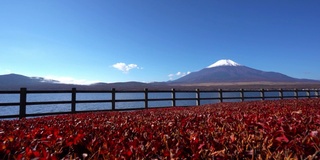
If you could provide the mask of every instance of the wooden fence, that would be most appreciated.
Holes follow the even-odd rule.
[[[293,98],[297,99],[300,98],[319,98],[319,89],[280,89],[268,90],[264,89],[254,90],[246,90],[242,89],[238,90],[221,90],[223,89],[207,91],[207,90],[200,91],[199,89],[193,90],[184,91],[172,89],[171,90],[159,91],[145,89],[140,91],[118,91],[113,88],[111,90],[97,91],[80,90],[76,90],[76,88],[72,88],[72,90],[56,90],[52,91],[42,90],[28,90],[25,88],[21,88],[20,91],[0,91],[0,100],[2,95],[7,94],[15,94],[20,96],[20,101],[16,102],[4,103],[0,101],[0,112],[2,106],[19,106],[19,115],[0,115],[0,119],[9,118],[22,118],[29,117],[50,115],[65,114],[71,114],[83,112],[102,111],[132,110],[139,109],[149,109],[149,102],[156,101],[171,101],[171,106],[176,106],[176,101],[195,101],[197,105],[201,105],[202,100],[215,100],[219,102],[223,102],[226,100],[237,100],[241,101],[252,100],[280,99],[284,99]],[[58,104],[71,104],[71,110],[66,112],[35,113],[27,114],[25,109],[29,106],[36,105],[55,105]],[[70,94],[72,100],[62,101],[54,101],[32,102],[27,101],[27,94],[60,94],[65,93]],[[77,111],[77,105],[82,103],[111,103],[111,109],[97,110],[93,110]],[[77,93],[102,93],[111,94],[111,99],[93,100],[77,100]],[[131,108],[121,109],[117,108],[116,103],[119,102],[144,102],[144,108]],[[144,98],[138,99],[117,99],[117,93],[128,93],[133,94],[140,93],[144,94]],[[170,93],[172,97],[168,98],[149,98],[149,93]],[[194,93],[194,98],[184,97],[179,97],[175,96],[179,93]],[[210,97],[201,97],[201,93],[213,94],[216,96]],[[259,96],[244,96],[247,92],[259,94]],[[278,93],[278,96],[266,96],[267,92]],[[225,93],[236,93],[240,96],[224,96]],[[283,93],[292,93],[289,96]],[[164,107],[169,107],[167,106],[161,106]]]

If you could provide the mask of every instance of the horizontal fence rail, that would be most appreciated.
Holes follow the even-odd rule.
[[[161,91],[150,90],[146,89],[138,91],[118,91],[113,88],[110,90],[99,91],[77,90],[76,88],[72,88],[72,90],[60,90],[46,91],[28,90],[25,88],[21,88],[20,91],[0,91],[0,111],[1,113],[1,107],[14,106],[19,106],[19,114],[11,115],[0,115],[0,119],[9,118],[19,118],[19,119],[27,117],[51,115],[64,114],[71,114],[84,112],[103,111],[109,111],[130,110],[154,108],[149,105],[152,102],[170,101],[172,106],[177,106],[177,101],[194,101],[197,106],[201,105],[203,101],[215,101],[219,102],[232,101],[262,100],[275,99],[289,99],[312,98],[319,98],[319,89],[275,89],[269,90],[265,89],[253,90],[247,90],[243,89],[237,90],[206,90],[200,91],[200,89],[184,91],[174,89]],[[65,111],[42,113],[27,113],[27,107],[37,105],[57,105],[60,104],[70,104],[70,111]],[[40,95],[43,94],[53,95],[58,94],[65,94],[69,96],[70,100],[48,101],[28,101],[27,99],[28,95]],[[111,104],[111,109],[93,110],[77,110],[77,105],[82,104],[91,104],[94,103],[107,103]],[[79,94],[108,94],[110,98],[102,99],[87,100],[77,99]],[[141,108],[117,108],[117,103],[124,103],[127,102],[142,102],[144,106]],[[1,102],[1,95],[19,95],[19,102]],[[139,94],[143,96],[140,98],[119,98],[119,94]],[[170,94],[170,97],[160,98],[152,98],[151,94]],[[189,96],[183,97],[179,96],[179,94],[185,94],[190,93],[194,96],[190,97]],[[202,94],[213,95],[211,96],[203,96]],[[169,106],[156,106],[158,107],[170,107]]]

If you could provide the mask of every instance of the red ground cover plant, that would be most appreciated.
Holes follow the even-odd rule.
[[[282,159],[318,159],[320,155],[320,99],[304,99],[298,100],[258,101],[249,102],[212,104],[195,107],[176,107],[161,109],[153,109],[123,112],[106,112],[53,116],[28,119],[0,121],[0,159],[50,159],[54,160],[59,159],[163,159]]]

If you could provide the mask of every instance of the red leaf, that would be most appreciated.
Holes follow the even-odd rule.
[[[57,137],[58,137],[59,133],[59,129],[55,128],[54,129],[53,135]]]
[[[165,150],[163,154],[165,157],[169,157],[170,156],[170,152],[167,150]]]
[[[310,135],[313,137],[316,137],[318,135],[318,131],[311,131]]]
[[[231,142],[234,142],[235,141],[235,137],[233,133],[230,137]]]
[[[198,147],[198,151],[199,150],[204,146],[206,145],[203,143]]]
[[[30,157],[32,156],[33,152],[29,147],[26,147],[25,151],[27,156]]]
[[[284,142],[288,143],[289,141],[289,140],[283,133],[282,135],[276,138],[276,140],[280,142]]]
[[[40,152],[38,151],[34,151],[33,154],[35,157],[40,157]]]
[[[126,152],[127,156],[131,157],[132,153],[133,154],[130,150]]]

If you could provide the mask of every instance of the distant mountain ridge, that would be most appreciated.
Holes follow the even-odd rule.
[[[231,60],[227,59],[225,60],[220,60],[209,66],[199,71],[193,72],[185,76],[173,81],[173,83],[185,83],[189,84],[202,83],[228,82],[232,83],[233,82],[318,82],[315,80],[303,79],[299,79],[288,76],[281,73],[275,72],[267,72],[255,69],[241,65]]]
[[[34,85],[39,83],[43,81],[43,78],[40,79],[28,77],[26,76],[15,74],[8,74],[6,75],[1,75],[0,81],[0,85],[23,85],[27,84],[30,85]]]
[[[320,81],[307,79],[298,79],[276,72],[267,72],[255,69],[242,65],[231,60],[225,59],[227,60],[220,60],[207,67],[195,72],[191,72],[191,73],[174,81],[146,83],[140,82],[135,82],[97,83],[89,85],[63,84],[58,81],[47,79],[40,77],[28,77],[23,75],[15,74],[0,75],[0,90],[18,90],[22,88],[47,90],[58,89],[70,89],[72,88],[94,90],[109,90],[112,88],[123,90],[142,90],[146,88],[159,90],[175,88],[185,89],[189,88],[199,87],[206,90],[208,86],[218,88],[222,87],[235,88],[242,86],[248,88],[258,88],[262,86],[270,88],[287,86],[300,87],[308,86],[315,87],[320,86]]]
[[[157,82],[149,84],[150,83],[136,82],[125,82],[107,83],[101,82],[88,85],[65,84],[59,82],[59,81],[47,79],[39,77],[28,77],[23,75],[15,74],[8,74],[6,75],[0,75],[0,91],[3,90],[18,90],[21,88],[25,88],[33,90],[35,89],[46,90],[53,90],[58,89],[58,90],[62,89],[62,90],[74,88],[85,90],[109,90],[112,88],[114,88],[122,90],[131,90],[149,88],[158,88],[167,87],[167,84],[164,82]]]
[[[17,90],[21,88],[26,88],[41,89],[45,88],[47,89],[60,88],[64,88],[69,85],[59,83],[59,81],[54,80],[50,80],[40,77],[28,77],[23,75],[15,74],[8,74],[6,75],[0,75],[0,89],[5,90]],[[75,85],[71,85],[69,86],[73,86]]]

